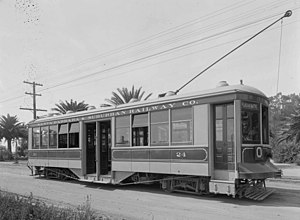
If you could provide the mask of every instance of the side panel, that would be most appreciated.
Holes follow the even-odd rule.
[[[208,119],[209,121],[208,112],[208,106],[210,105],[196,105],[198,106],[194,106],[194,145],[204,145],[208,146]]]
[[[208,176],[208,146],[185,146],[173,148],[166,148],[165,146],[161,148],[158,147],[154,148],[125,148],[127,149],[117,148],[119,149],[114,148],[112,153],[112,157],[113,161],[112,163],[113,171],[129,171],[134,172],[175,174],[188,175],[199,175]]]
[[[34,166],[44,166],[55,167],[70,168],[74,168],[81,169],[81,150],[79,149],[74,149],[70,150],[30,150],[29,153],[29,163]]]
[[[115,171],[131,171],[132,169],[131,155],[131,151],[130,148],[125,147],[123,148],[113,148],[112,151],[112,170]]]
[[[132,170],[134,170],[136,172],[150,172],[150,165],[149,161],[150,155],[150,149],[134,149],[134,148],[130,151],[132,151]]]

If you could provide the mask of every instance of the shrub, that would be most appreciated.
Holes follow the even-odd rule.
[[[42,220],[74,220],[72,219],[81,220],[90,220],[107,219],[102,216],[98,216],[91,208],[89,197],[86,202],[86,203],[76,208],[60,208],[56,206],[47,204],[39,200],[35,199],[31,196],[29,197],[25,197],[18,195],[0,191],[0,219],[15,220],[33,220],[37,219]]]
[[[297,158],[300,153],[300,145],[299,145],[292,143],[285,143],[283,142],[273,147],[273,158],[275,162],[284,163],[297,163]],[[299,158],[298,160],[300,160]]]
[[[5,147],[0,146],[0,161],[10,160],[14,157],[13,156]]]
[[[295,161],[295,162],[299,167],[300,165],[300,153],[298,154],[297,155]]]

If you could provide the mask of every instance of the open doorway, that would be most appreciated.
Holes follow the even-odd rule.
[[[111,170],[111,122],[109,121],[101,121],[100,124],[100,175],[104,175],[108,174]]]
[[[91,174],[96,173],[96,123],[87,123],[86,126],[86,147],[87,145],[86,152],[86,168],[87,174]]]

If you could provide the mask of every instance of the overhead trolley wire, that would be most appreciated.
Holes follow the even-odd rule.
[[[282,32],[283,20],[281,20],[280,36],[279,45],[279,50],[278,63],[277,78],[276,90],[276,94],[278,94],[279,82],[280,73],[281,57],[282,41]]]
[[[266,27],[248,39],[230,51],[223,56],[207,67],[202,71],[199,73],[178,89],[175,91],[175,95],[176,94],[182,89],[190,83],[195,79],[205,72],[213,66],[235,51],[253,39],[264,31],[272,26],[279,21],[286,17],[290,17],[292,15],[292,11],[290,10],[288,10],[284,15]]]

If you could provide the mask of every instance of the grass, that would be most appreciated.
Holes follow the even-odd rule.
[[[87,200],[84,204],[74,208],[63,207],[63,208],[57,206],[46,204],[46,203],[34,198],[31,196],[27,197],[11,193],[0,191],[0,219],[3,220],[103,220],[108,218],[103,216],[99,216],[91,207],[90,199],[87,196]]]

